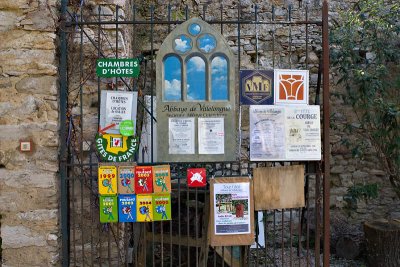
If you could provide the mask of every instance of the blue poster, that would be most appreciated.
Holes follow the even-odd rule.
[[[274,74],[273,70],[240,70],[240,105],[273,105],[274,103],[273,91],[274,81]]]
[[[118,206],[119,218],[119,222],[136,222],[136,195],[126,195],[120,194],[118,197]]]

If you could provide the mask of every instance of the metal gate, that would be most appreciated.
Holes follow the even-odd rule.
[[[63,0],[61,5],[60,48],[60,166],[62,253],[62,266],[268,266],[329,266],[329,62],[328,39],[328,2],[323,1],[321,19],[310,19],[310,7],[299,0],[299,6],[290,5],[283,7],[270,4],[270,9],[261,11],[257,5],[247,6],[239,4],[235,9],[229,8],[237,17],[226,17],[223,5],[206,5],[191,11],[187,6],[182,9],[171,6],[161,7],[133,5],[123,13],[117,6],[115,11],[101,6],[92,9],[86,8],[83,1],[67,8],[67,2]],[[224,176],[250,175],[253,168],[260,166],[275,166],[299,163],[267,162],[250,162],[244,154],[238,162],[171,164],[172,184],[173,220],[168,222],[100,224],[97,188],[97,166],[99,159],[92,145],[98,128],[100,93],[101,88],[115,89],[122,86],[130,90],[138,91],[140,96],[146,93],[153,97],[155,90],[155,69],[154,62],[156,47],[168,34],[172,28],[194,16],[200,17],[224,34],[227,28],[235,30],[235,39],[230,40],[237,50],[238,72],[243,61],[244,36],[253,35],[256,43],[251,58],[255,68],[259,68],[261,44],[269,48],[268,53],[272,53],[271,67],[282,66],[293,68],[292,55],[297,51],[300,41],[293,33],[298,30],[304,35],[304,68],[310,69],[309,53],[316,45],[321,46],[321,59],[317,67],[317,80],[313,87],[314,104],[323,106],[323,160],[319,162],[306,162],[305,187],[306,207],[298,209],[267,210],[255,213],[256,243],[252,246],[212,247],[208,246],[209,190],[188,188],[185,182],[187,167],[206,167],[209,175]],[[96,58],[119,57],[121,52],[130,50],[130,56],[138,56],[141,60],[141,76],[136,79],[116,79],[102,80],[96,77],[94,63]],[[278,48],[279,37],[277,33],[283,29],[287,33],[285,51]],[[143,98],[139,97],[140,108],[154,120],[152,106],[145,107]],[[268,29],[271,38],[262,40],[259,28]],[[137,36],[129,42],[121,42],[122,32],[127,36]],[[147,40],[147,47],[137,48],[141,38]],[[166,16],[162,17],[156,11],[161,9]],[[152,161],[153,146],[148,152]],[[313,12],[321,12],[314,7]],[[319,103],[322,95],[323,103]]]

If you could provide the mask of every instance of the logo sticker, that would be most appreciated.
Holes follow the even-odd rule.
[[[240,70],[240,104],[245,105],[272,105],[274,100],[273,97],[274,72],[270,70]]]
[[[98,134],[96,137],[96,147],[103,161],[112,162],[124,162],[131,158],[136,152],[138,148],[138,141],[136,137],[129,137],[120,135],[112,134],[106,134],[102,135]]]
[[[188,168],[187,171],[187,183],[188,187],[205,187],[207,182],[206,179],[206,169],[204,168]]]

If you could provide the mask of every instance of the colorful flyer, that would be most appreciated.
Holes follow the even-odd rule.
[[[161,165],[157,166],[153,166],[153,189],[154,193],[160,193],[171,192],[171,183],[170,170],[170,166],[168,165]]]
[[[118,206],[119,222],[136,222],[136,195],[126,195],[120,194],[118,197]]]
[[[102,195],[116,195],[117,193],[117,168],[114,166],[99,166],[98,171],[98,182],[99,194]]]
[[[188,168],[187,171],[187,183],[188,187],[205,187],[207,183],[206,178],[206,169],[204,168]]]
[[[215,227],[214,231],[215,235],[249,234],[251,232],[250,221],[250,214],[249,210],[250,204],[250,182],[245,183],[218,183],[214,184],[214,208],[213,206],[214,214],[214,219]]]
[[[118,193],[121,194],[135,194],[134,187],[135,167],[136,166],[119,166],[118,169]]]
[[[117,196],[100,196],[100,210],[99,208],[100,214],[100,222],[103,223],[118,222],[118,213],[117,200]]]
[[[156,221],[160,221],[171,220],[171,197],[169,193],[165,194],[153,194],[153,212],[154,212],[153,216],[153,220]]]
[[[140,195],[136,195],[137,199],[136,209],[137,221],[140,222],[148,222],[153,221],[153,213],[152,198],[153,198],[151,194],[146,194]]]
[[[153,191],[153,181],[152,166],[136,166],[135,169],[135,190],[136,194],[152,193]]]

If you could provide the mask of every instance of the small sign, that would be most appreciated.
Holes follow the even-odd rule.
[[[273,70],[240,70],[240,105],[272,105],[274,102],[273,94],[274,74]]]
[[[274,103],[278,105],[280,104],[284,105],[297,104],[308,105],[309,83],[309,70],[289,70],[275,69],[274,72],[274,77],[275,81],[274,88],[274,92],[275,98]]]
[[[139,195],[141,194],[137,195],[137,203],[136,207],[137,221],[140,222],[148,222],[153,221],[153,211],[152,200],[153,198],[151,194],[149,194]]]
[[[135,169],[135,190],[136,194],[140,194],[151,193],[153,192],[153,180],[152,167],[150,166],[136,166]]]
[[[100,166],[98,169],[98,182],[99,194],[102,195],[116,195],[117,193],[117,170],[115,166]]]
[[[171,198],[170,194],[153,194],[153,212],[154,212],[153,216],[153,220],[156,221],[162,221],[171,220]]]
[[[118,215],[117,200],[117,196],[100,196],[100,210],[99,208],[100,214],[100,222],[103,223],[118,222]]]
[[[135,58],[127,59],[112,59],[104,58],[102,59],[97,59],[96,64],[96,73],[98,77],[139,77],[139,59]]]
[[[187,171],[187,183],[188,187],[205,187],[207,182],[206,177],[206,169],[204,168],[188,168]]]
[[[118,206],[119,222],[136,222],[136,195],[126,195],[120,194],[118,197]]]
[[[20,151],[23,152],[31,152],[32,150],[32,142],[30,141],[20,141]]]
[[[135,166],[119,166],[118,169],[118,193],[121,194],[134,194],[134,184],[135,170]]]
[[[126,136],[133,136],[134,134],[134,122],[131,120],[125,120],[120,123],[119,127],[121,135]]]
[[[112,162],[125,162],[135,155],[138,147],[138,142],[136,137],[128,137],[120,135],[112,134],[106,134],[102,135],[98,134],[96,137],[96,147],[103,161]]]
[[[102,90],[101,93],[100,120],[100,128],[105,132],[111,134],[120,134],[120,124],[124,121],[131,120],[133,125],[127,129],[128,124],[123,131],[133,130],[133,134],[129,134],[129,136],[135,135],[135,127],[133,127],[136,123],[137,108],[137,104],[138,92],[130,91],[122,91]]]
[[[164,193],[171,192],[171,183],[170,170],[170,166],[168,165],[161,165],[157,166],[153,166],[153,192],[156,193]]]

